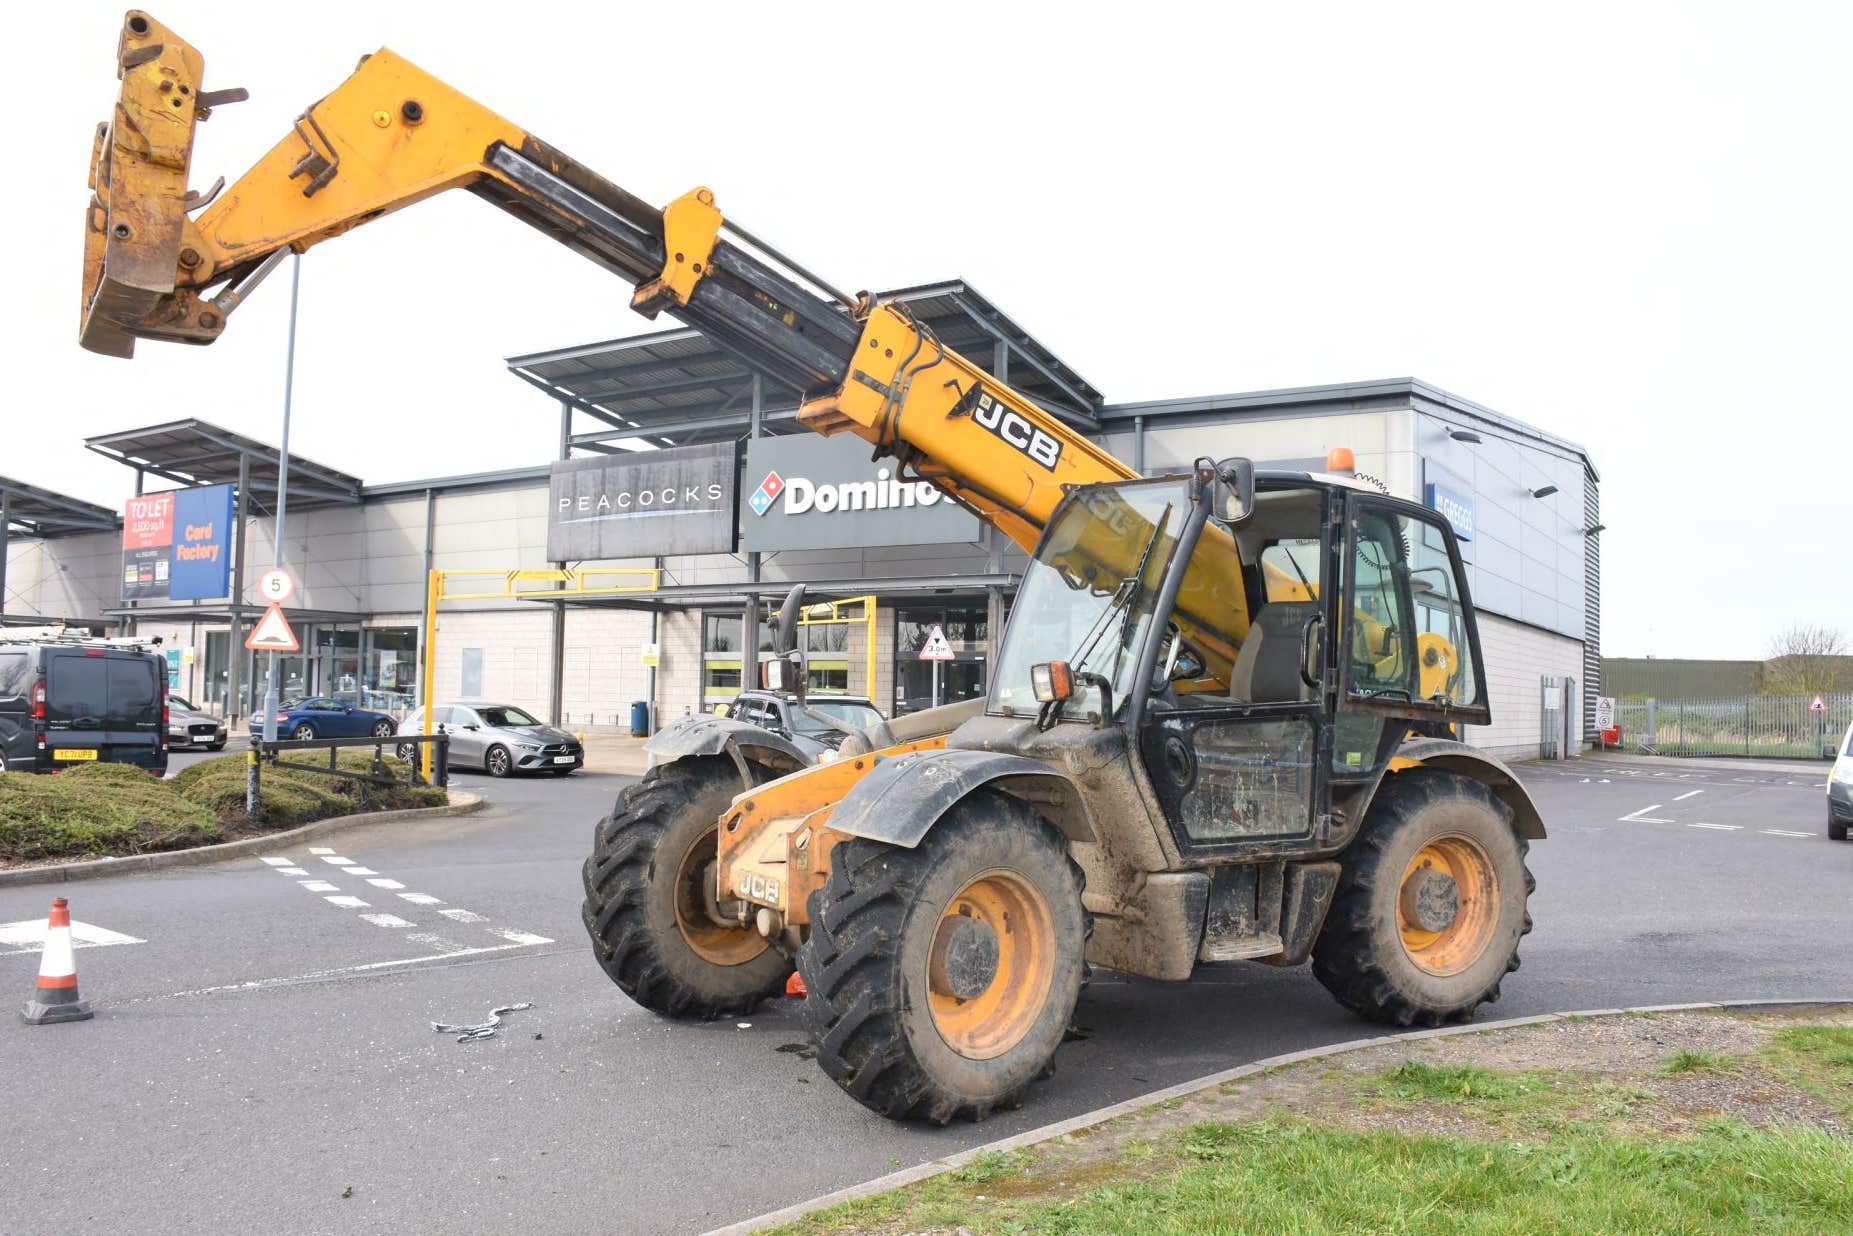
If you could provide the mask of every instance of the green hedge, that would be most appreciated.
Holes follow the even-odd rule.
[[[53,775],[19,773],[0,775],[0,862],[31,862],[56,858],[125,855],[193,847],[226,840],[231,833],[245,831],[245,757],[239,754],[200,761],[165,782],[126,765],[87,764]],[[263,771],[261,830],[282,830],[324,818],[357,813],[441,805],[447,800],[442,790],[412,785],[377,786],[267,765]],[[371,765],[371,752],[342,752],[342,766],[363,772]],[[404,763],[390,758],[386,761],[396,777],[409,774]]]

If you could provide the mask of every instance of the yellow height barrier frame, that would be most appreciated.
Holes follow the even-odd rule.
[[[421,691],[423,733],[431,736],[435,696],[437,612],[443,602],[518,599],[543,596],[553,600],[656,592],[660,589],[661,571],[654,568],[600,568],[569,569],[547,568],[505,569],[433,569],[428,572],[422,658]],[[492,580],[499,586],[477,591],[452,591],[452,580]],[[432,777],[433,744],[421,744],[421,770],[427,783]],[[641,579],[639,583],[600,586],[593,581],[609,577]]]
[[[831,601],[814,603],[804,606],[799,619],[799,626],[852,625],[861,621],[866,627],[866,691],[872,702],[875,696],[878,600],[874,593]],[[844,608],[861,605],[863,612],[859,615],[847,615]]]

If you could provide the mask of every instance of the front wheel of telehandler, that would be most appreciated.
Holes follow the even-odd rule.
[[[1028,806],[1004,795],[981,790],[959,803],[913,850],[864,839],[845,840],[833,848],[829,881],[808,902],[813,927],[797,962],[808,991],[805,1006],[820,1065],[846,1092],[870,1109],[891,1119],[921,1118],[941,1125],[960,1115],[977,1121],[996,1108],[1017,1106],[1030,1083],[1048,1073],[1081,989],[1087,917],[1081,903],[1082,875],[1061,835]]]
[[[1399,1026],[1437,1026],[1448,1020],[1467,1020],[1479,1004],[1498,1000],[1503,976],[1519,967],[1519,939],[1532,928],[1526,904],[1535,883],[1526,865],[1527,841],[1513,828],[1511,811],[1480,782],[1432,769],[1395,774],[1380,790],[1361,831],[1343,858],[1340,883],[1313,953],[1313,973],[1341,1004],[1367,1019]]]
[[[628,995],[651,1011],[697,1021],[742,1014],[782,990],[792,964],[752,928],[722,925],[714,916],[718,820],[742,785],[731,763],[721,758],[689,758],[657,766],[621,793],[612,811],[595,829],[594,850],[581,868],[585,894],[581,915],[601,968]]]

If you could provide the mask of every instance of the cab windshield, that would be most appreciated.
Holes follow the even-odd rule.
[[[1012,610],[989,699],[989,712],[1020,716],[1039,712],[1030,676],[1033,664],[1066,659],[1074,673],[1075,695],[1063,705],[1062,716],[1079,719],[1102,710],[1101,690],[1083,675],[1097,675],[1110,684],[1114,709],[1129,695],[1142,641],[1151,622],[1159,587],[1191,502],[1187,483],[1179,478],[1087,487],[1076,491],[1058,510],[1027,571]]]

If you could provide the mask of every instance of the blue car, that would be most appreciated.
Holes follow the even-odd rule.
[[[320,738],[389,737],[395,734],[398,724],[387,714],[360,709],[328,697],[311,697],[283,703],[277,714],[277,735],[280,740],[308,740]],[[249,718],[249,733],[254,740],[263,736],[265,715],[261,709]]]

